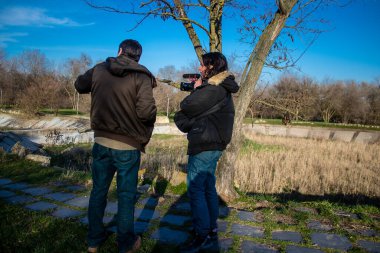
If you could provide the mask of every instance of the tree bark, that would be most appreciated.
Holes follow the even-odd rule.
[[[210,52],[216,52],[214,51],[222,52],[222,18],[223,10],[225,2],[224,0],[214,0],[210,2],[209,22],[210,40],[209,44]]]
[[[194,49],[199,61],[202,62],[202,56],[203,52],[201,44],[197,34],[194,29],[193,25],[188,21],[182,21],[182,23],[185,28],[192,43],[194,47]],[[188,19],[187,13],[186,12],[183,7],[181,0],[174,0],[174,3],[179,12],[179,16],[182,18]]]
[[[243,120],[245,115],[258,80],[262,72],[263,66],[272,46],[283,28],[288,17],[291,11],[297,2],[297,0],[289,0],[287,1],[280,1],[282,4],[270,23],[263,32],[251,55],[244,72],[247,75],[243,75],[236,105],[236,111],[234,123],[234,129],[231,143],[227,148],[218,165],[217,173],[217,189],[220,196],[225,202],[231,202],[239,196],[234,188],[234,182],[235,164],[240,150],[243,137],[242,131],[243,125]]]

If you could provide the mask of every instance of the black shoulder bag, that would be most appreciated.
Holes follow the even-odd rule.
[[[174,119],[175,123],[179,130],[186,133],[190,131],[195,121],[210,114],[214,113],[218,111],[228,104],[227,103],[231,100],[231,95],[229,92],[226,97],[222,100],[206,111],[194,117],[190,118],[189,118],[181,111],[179,111],[175,114]]]

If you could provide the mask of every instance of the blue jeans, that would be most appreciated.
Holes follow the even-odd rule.
[[[134,231],[134,207],[137,188],[138,174],[141,153],[137,150],[118,150],[105,147],[95,143],[92,151],[93,155],[92,172],[93,187],[91,193],[88,211],[89,226],[88,237],[88,245],[92,247],[100,246],[107,238],[105,229],[103,223],[103,218],[107,201],[108,191],[114,175],[117,171],[117,185],[118,207],[117,230],[117,240],[119,249],[124,251],[133,245],[136,237]]]
[[[189,156],[187,170],[187,189],[191,207],[194,230],[199,236],[204,237],[212,230],[217,228],[217,220],[219,213],[219,208],[218,197],[215,186],[216,181],[215,174],[217,163],[223,151],[205,151],[198,154]]]

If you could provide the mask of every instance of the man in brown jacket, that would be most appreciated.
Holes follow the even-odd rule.
[[[88,244],[88,252],[97,252],[98,248],[108,237],[102,222],[107,201],[108,190],[114,175],[117,171],[118,214],[117,219],[117,242],[120,253],[135,252],[141,246],[141,238],[134,233],[134,209],[138,175],[138,171],[140,164],[140,156],[151,137],[156,117],[156,108],[152,90],[156,85],[155,78],[146,67],[138,64],[142,51],[142,47],[137,41],[129,39],[121,42],[117,58],[111,57],[97,65],[78,77],[75,83],[76,90],[80,93],[91,93],[91,127],[94,131],[95,141],[93,148],[93,158],[92,171],[93,187],[91,193],[88,210],[89,228],[87,240]]]

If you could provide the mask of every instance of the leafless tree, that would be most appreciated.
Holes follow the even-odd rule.
[[[367,93],[367,97],[369,105],[369,109],[368,114],[369,119],[368,123],[378,125],[380,125],[380,78],[376,78],[373,84],[369,86]]]
[[[79,58],[76,58],[68,59],[65,65],[66,69],[66,75],[68,78],[65,87],[64,86],[65,91],[71,102],[72,108],[73,109],[79,110],[78,106],[79,106],[80,95],[76,91],[74,87],[74,83],[76,79],[79,75],[83,73],[91,66],[92,62],[92,61],[91,57],[87,55],[82,53]]]
[[[310,78],[304,77],[300,79],[295,76],[290,75],[286,75],[281,77],[277,83],[269,90],[270,95],[268,99],[270,104],[272,104],[275,108],[279,108],[289,114],[292,114],[294,119],[297,121],[300,117],[305,118],[311,118],[313,113],[311,113],[312,109],[315,104],[316,92],[317,87]]]
[[[199,39],[198,32],[203,32],[209,39],[208,51],[222,51],[222,17],[226,16],[225,8],[239,15],[242,13],[242,19],[245,23],[242,29],[247,31],[243,39],[252,43],[252,49],[241,77],[239,97],[236,103],[236,112],[233,139],[219,164],[217,173],[218,179],[217,186],[220,196],[228,201],[234,199],[237,195],[233,184],[234,166],[243,138],[241,129],[244,118],[257,82],[265,65],[279,68],[294,64],[299,57],[293,58],[281,51],[286,40],[294,40],[297,34],[313,34],[314,39],[320,31],[319,27],[321,23],[319,18],[317,27],[306,26],[315,19],[313,15],[317,9],[337,1],[331,0],[292,0],[260,1],[242,0],[238,1],[230,0],[212,0],[208,1],[198,0],[191,1],[177,0],[170,1],[164,0],[136,1],[126,1],[125,8],[119,6],[103,5],[101,0],[85,0],[92,7],[107,11],[134,15],[140,18],[136,25],[137,26],[150,17],[158,17],[164,20],[171,19],[181,22],[187,33],[199,60],[204,51]],[[271,55],[278,58],[277,62],[267,57]]]

